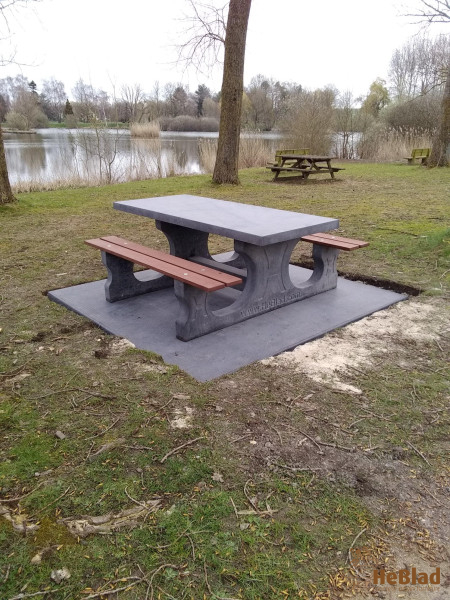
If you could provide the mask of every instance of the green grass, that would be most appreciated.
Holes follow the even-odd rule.
[[[354,377],[364,393],[364,405],[381,418],[364,418],[349,434],[348,429],[360,414],[362,398],[336,392],[288,369],[271,370],[258,363],[212,382],[199,383],[152,353],[118,347],[117,341],[81,317],[47,300],[46,291],[105,277],[98,254],[84,244],[83,240],[103,234],[119,234],[164,250],[167,240],[146,220],[111,209],[114,200],[187,193],[340,218],[341,234],[370,241],[369,248],[339,256],[339,270],[350,277],[368,277],[423,290],[420,301],[443,300],[448,279],[448,170],[397,165],[347,163],[338,181],[310,180],[306,185],[281,180],[274,184],[268,171],[256,168],[241,172],[241,186],[215,186],[208,176],[178,177],[108,186],[21,195],[17,203],[1,207],[2,318],[0,340],[0,499],[22,497],[20,501],[0,504],[13,518],[41,524],[37,531],[24,536],[0,515],[0,577],[3,598],[50,589],[55,599],[80,599],[101,589],[127,587],[118,597],[129,600],[146,598],[210,599],[325,598],[330,576],[345,568],[347,552],[357,534],[366,529],[358,543],[367,543],[396,508],[391,501],[384,515],[374,512],[345,470],[356,457],[367,456],[375,466],[388,459],[393,447],[401,446],[416,477],[439,478],[444,467],[446,425],[444,340],[410,345],[408,365],[390,354]],[[160,498],[161,508],[131,528],[80,539],[72,537],[60,519],[120,512],[152,498]],[[330,475],[326,470],[296,471],[286,467],[315,460],[313,467],[321,470],[323,458],[313,446],[305,456],[300,443],[303,430],[323,441],[357,448]],[[194,411],[191,429],[174,429],[169,422],[188,405]],[[312,418],[302,404],[289,406],[292,398],[310,398],[319,406]],[[52,569],[69,568],[72,577],[58,585],[49,578]],[[230,241],[212,235],[211,250],[228,251]],[[308,262],[310,249],[296,248],[293,260]],[[407,445],[410,440],[430,459],[430,467]],[[198,438],[195,442],[160,462],[168,452]],[[39,564],[31,564],[32,557],[47,548]],[[106,443],[120,443],[96,454]]]

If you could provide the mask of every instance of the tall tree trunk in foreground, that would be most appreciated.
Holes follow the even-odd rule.
[[[432,143],[432,147],[430,156],[428,160],[428,167],[445,166],[449,166],[450,158],[450,63],[449,63],[445,88],[441,107],[441,115],[439,125]]]
[[[3,136],[0,122],[0,205],[14,202],[16,200],[12,192],[9,179],[4,146]],[[40,1],[38,0],[0,0],[0,15],[3,20],[0,20],[0,24],[3,24],[9,31],[8,22],[8,15],[12,13],[12,9],[17,5],[19,6],[28,3],[28,1]],[[11,58],[10,60],[0,60],[1,65],[7,64],[13,62]],[[0,39],[3,39],[3,30],[0,30]]]
[[[228,183],[235,184],[239,183],[238,172],[240,129],[243,88],[243,76],[247,28],[251,4],[251,0],[230,0],[226,32],[221,104],[221,111],[218,146],[217,154],[213,176],[213,183]]]
[[[12,192],[9,179],[6,160],[5,153],[2,130],[0,124],[0,204],[5,204],[14,202],[16,200]]]

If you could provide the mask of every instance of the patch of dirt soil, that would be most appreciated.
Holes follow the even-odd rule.
[[[402,598],[409,600],[450,600],[450,486],[445,474],[437,474],[426,466],[413,468],[407,459],[415,453],[387,444],[381,447],[353,445],[352,434],[339,419],[340,407],[345,406],[345,397],[359,398],[358,409],[371,408],[357,383],[357,375],[389,363],[394,355],[397,366],[412,369],[423,360],[421,348],[431,343],[441,350],[442,336],[449,330],[442,299],[422,299],[402,302],[291,351],[261,362],[255,369],[255,375],[247,370],[244,377],[238,373],[217,383],[216,394],[222,418],[213,425],[235,450],[239,467],[254,478],[270,469],[283,475],[305,471],[335,483],[337,493],[341,484],[351,488],[374,513],[393,526],[385,534],[389,557],[388,571],[416,567],[417,572],[433,573],[438,565],[441,570],[441,585],[372,585],[368,578],[346,594],[331,597],[367,598],[373,596],[392,600]],[[259,392],[265,381],[272,394],[266,401]],[[336,431],[335,444],[322,441],[334,436]],[[341,442],[343,430],[347,435],[348,442]]]

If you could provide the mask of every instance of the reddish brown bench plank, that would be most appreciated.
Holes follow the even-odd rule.
[[[301,240],[321,245],[334,247],[342,250],[349,251],[368,246],[369,243],[361,240],[346,238],[325,233],[316,233],[318,234],[313,234],[302,237]]]
[[[189,268],[182,266],[172,264],[164,260],[152,257],[123,246],[98,238],[96,239],[86,240],[86,244],[134,263],[157,271],[172,278],[188,284],[207,292],[215,291],[224,288],[227,284],[194,271],[190,269],[190,261],[183,261],[189,265]],[[235,277],[236,283],[235,284],[242,283],[242,279]]]
[[[193,272],[186,269],[146,255],[101,239],[94,239],[92,240],[86,240],[86,243],[91,246],[124,259],[141,266],[155,270],[174,279],[187,283],[205,291],[209,292],[224,288],[225,284]]]
[[[150,257],[155,258],[198,274],[211,278],[224,284],[225,287],[234,286],[242,283],[242,279],[236,276],[225,273],[216,269],[192,262],[166,253],[162,251],[156,250],[122,238],[117,236],[102,236],[101,239],[107,242],[111,242],[120,246],[133,250]]]

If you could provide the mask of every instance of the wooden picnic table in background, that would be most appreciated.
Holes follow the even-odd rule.
[[[274,182],[281,172],[287,172],[300,173],[303,179],[307,179],[310,175],[314,175],[324,173],[329,173],[334,180],[334,173],[344,169],[331,166],[331,161],[335,157],[319,155],[283,153],[281,156],[281,163],[278,165],[267,166],[275,173]]]

